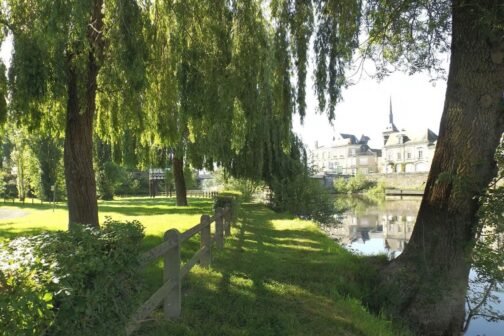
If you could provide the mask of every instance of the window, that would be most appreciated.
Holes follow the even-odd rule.
[[[418,149],[418,159],[423,159],[423,149]]]
[[[407,152],[407,159],[411,159],[412,157],[412,153],[411,152]]]
[[[386,153],[389,154],[387,156],[389,161],[390,160],[391,162],[392,158],[392,153],[390,152]]]
[[[401,154],[399,151],[397,154],[397,160],[401,160]]]

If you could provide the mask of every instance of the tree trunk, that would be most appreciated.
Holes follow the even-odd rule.
[[[84,225],[99,228],[95,175],[93,168],[93,124],[96,102],[97,77],[99,68],[96,57],[102,52],[103,46],[102,42],[103,16],[102,12],[103,0],[95,0],[90,25],[88,32],[88,41],[91,46],[87,58],[87,67],[85,71],[79,71],[73,63],[73,55],[69,53],[68,58],[67,89],[68,93],[67,102],[67,116],[65,132],[64,154],[65,176],[67,191],[70,230],[77,225]],[[80,79],[84,81],[83,89],[79,84]],[[84,104],[80,101],[83,97]]]
[[[176,199],[177,206],[187,206],[188,204],[187,202],[186,187],[183,168],[183,158],[173,157],[173,174],[175,183]]]
[[[496,1],[473,0],[469,1],[453,0],[453,15],[451,59],[445,103],[437,146],[415,227],[408,245],[400,257],[390,263],[382,272],[380,282],[383,307],[402,321],[407,321],[420,335],[460,335],[464,318],[464,302],[477,221],[478,199],[496,173],[494,154],[504,129],[503,116],[504,67],[502,53],[503,45],[497,45],[492,39],[488,25],[481,13],[492,14],[496,12]],[[502,23],[504,18],[500,17],[498,21]]]

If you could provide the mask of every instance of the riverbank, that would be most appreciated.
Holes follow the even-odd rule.
[[[360,258],[342,248],[324,234],[314,222],[297,219],[288,215],[275,213],[262,205],[254,204],[244,204],[232,235],[227,239],[225,248],[215,252],[211,270],[198,268],[189,275],[185,291],[181,318],[175,321],[165,322],[160,317],[144,324],[139,335],[296,335],[401,335],[405,333],[393,328],[392,323],[369,313],[360,302],[372,293],[364,284],[370,282],[374,275],[373,269]]]

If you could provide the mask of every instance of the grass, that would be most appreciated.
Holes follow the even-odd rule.
[[[227,238],[224,250],[213,250],[212,268],[204,269],[196,266],[184,280],[182,314],[181,318],[173,321],[164,321],[158,312],[135,334],[148,336],[167,335],[374,335],[402,335],[387,321],[368,313],[359,302],[370,294],[363,284],[372,279],[373,271],[360,257],[353,256],[324,235],[313,222],[296,219],[288,215],[275,213],[259,204],[244,204],[239,214],[239,219],[231,237]],[[191,207],[183,208],[174,207],[173,200],[152,200],[141,198],[100,203],[101,217],[107,215],[117,219],[139,219],[146,228],[145,250],[161,241],[162,232],[170,228],[178,228],[181,232],[197,223],[201,213],[209,213],[212,205],[210,200],[190,200]],[[53,213],[50,207],[26,206],[14,208],[30,212],[24,217],[0,222],[0,237],[6,238],[24,233],[29,233],[66,228],[66,212],[61,206]],[[161,284],[161,262],[145,270],[145,298]],[[184,244],[181,257],[187,260],[199,247],[198,236]]]
[[[167,229],[176,228],[182,231],[198,223],[200,215],[211,212],[212,202],[207,199],[190,199],[190,207],[176,207],[174,199],[161,198],[153,199],[145,198],[123,198],[112,201],[99,201],[99,215],[101,223],[108,216],[118,220],[138,220],[146,227],[146,236],[161,237]],[[13,205],[9,202],[0,207],[2,209],[11,209],[26,212],[26,216],[12,219],[0,220],[0,240],[17,236],[21,234],[34,234],[49,230],[67,230],[68,216],[66,205],[62,203],[57,204],[54,210],[51,204],[27,203],[23,204],[17,203]]]

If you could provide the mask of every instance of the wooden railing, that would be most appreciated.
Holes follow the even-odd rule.
[[[213,198],[217,196],[219,192],[213,191],[193,190],[188,190],[186,191],[186,195],[187,197],[200,198]],[[174,197],[176,196],[174,191],[170,191],[168,192],[164,191],[162,192],[158,192],[157,195],[159,196]]]
[[[216,209],[214,216],[201,215],[200,223],[182,233],[175,229],[167,230],[164,235],[164,242],[141,255],[139,260],[142,268],[162,257],[164,261],[163,274],[163,285],[145,302],[140,307],[133,315],[129,323],[126,328],[126,334],[129,335],[139,328],[140,324],[155,310],[159,307],[163,306],[164,318],[175,318],[180,316],[181,308],[181,284],[184,277],[188,274],[192,267],[198,263],[203,267],[208,268],[211,262],[211,249],[214,242],[217,248],[224,248],[224,237],[230,235],[233,218],[233,209],[230,207]],[[180,256],[181,244],[200,232],[200,249],[181,268],[181,260]],[[211,223],[215,223],[214,237],[211,236]]]

